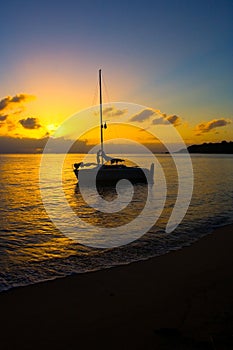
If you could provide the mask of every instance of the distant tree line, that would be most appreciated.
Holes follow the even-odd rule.
[[[223,141],[220,143],[205,143],[198,145],[192,145],[187,147],[189,153],[196,153],[222,154],[233,154],[233,143],[232,141],[228,142],[227,141]],[[178,152],[186,152],[183,149]]]

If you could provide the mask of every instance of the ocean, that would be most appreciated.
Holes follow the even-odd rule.
[[[214,228],[233,223],[233,217],[232,199],[233,195],[233,155],[209,155],[195,154],[191,155],[194,178],[194,186],[190,205],[182,221],[174,231],[166,233],[166,226],[176,202],[179,186],[176,168],[170,154],[159,154],[155,156],[164,172],[166,181],[166,199],[160,189],[161,182],[155,168],[155,183],[150,188],[151,195],[157,198],[155,207],[150,206],[143,218],[137,221],[137,232],[136,239],[131,239],[131,232],[125,229],[126,225],[139,217],[145,207],[148,195],[148,188],[144,185],[138,185],[134,187],[134,194],[129,204],[125,202],[124,192],[120,198],[122,206],[121,210],[113,213],[96,210],[85,202],[79,190],[72,168],[73,163],[82,161],[83,155],[77,154],[70,154],[66,157],[63,168],[63,192],[53,182],[53,166],[62,156],[58,154],[51,154],[48,170],[48,183],[41,183],[39,177],[41,155],[0,155],[0,291],[70,275],[74,273],[83,273],[150,258],[187,246],[204,235],[211,233]],[[72,225],[66,212],[62,210],[62,201],[65,197],[74,215],[78,217],[85,224],[80,224],[80,237],[84,236],[90,244],[86,245],[81,241],[72,239],[57,228],[47,212],[41,198],[41,187],[46,189],[50,196],[54,209],[54,213],[60,220],[70,226],[72,231]],[[111,247],[101,248],[91,245],[93,237],[101,233],[103,228],[107,229],[104,238],[111,242],[111,229],[115,227],[119,228],[124,235],[126,244]],[[100,194],[108,203],[111,210],[111,202],[117,197],[115,191],[111,189]],[[149,160],[144,156],[135,155],[135,163],[141,157],[145,165],[149,166]],[[146,223],[152,221],[153,225],[145,232]],[[96,198],[90,197],[91,203],[95,202]],[[182,164],[182,155],[177,155]]]

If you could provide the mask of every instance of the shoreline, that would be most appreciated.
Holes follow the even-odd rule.
[[[233,245],[232,224],[216,229],[189,246],[149,259],[96,271],[73,275],[27,286],[13,288],[0,293],[1,323],[1,344],[8,349],[38,349],[49,347],[53,349],[72,349],[81,346],[87,349],[100,346],[107,349],[154,349],[229,349],[233,346],[233,256],[232,251]]]
[[[171,253],[177,251],[182,250],[185,248],[189,247],[205,237],[212,234],[216,230],[224,229],[231,225],[233,229],[233,223],[227,223],[227,224],[210,228],[207,232],[205,227],[203,231],[200,236],[196,237],[180,246],[172,247],[169,248],[163,252],[158,253],[154,255],[142,257],[137,260],[132,260],[121,262],[117,262],[111,265],[107,266],[93,267],[92,269],[75,272],[70,273],[49,278],[39,279],[30,283],[29,282],[20,284],[15,284],[14,286],[10,286],[2,289],[0,289],[0,294],[8,292],[20,288],[29,287],[36,284],[51,282],[58,279],[65,279],[77,275],[102,271],[103,270],[121,267],[145,261],[160,257]]]

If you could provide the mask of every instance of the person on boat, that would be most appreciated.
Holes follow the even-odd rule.
[[[111,161],[112,159],[112,157],[107,156],[105,152],[104,151],[100,149],[97,153],[97,164],[100,165],[100,159],[101,155],[102,157],[105,161]]]
[[[111,161],[112,159],[112,157],[107,156],[105,152],[103,150],[102,152],[102,156],[105,160],[106,161]]]

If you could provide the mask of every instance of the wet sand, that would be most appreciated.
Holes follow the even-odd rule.
[[[124,266],[69,277],[25,287],[16,288],[0,294],[1,325],[0,329],[1,349],[124,349],[233,349],[233,225],[218,229],[189,247],[158,257]]]

